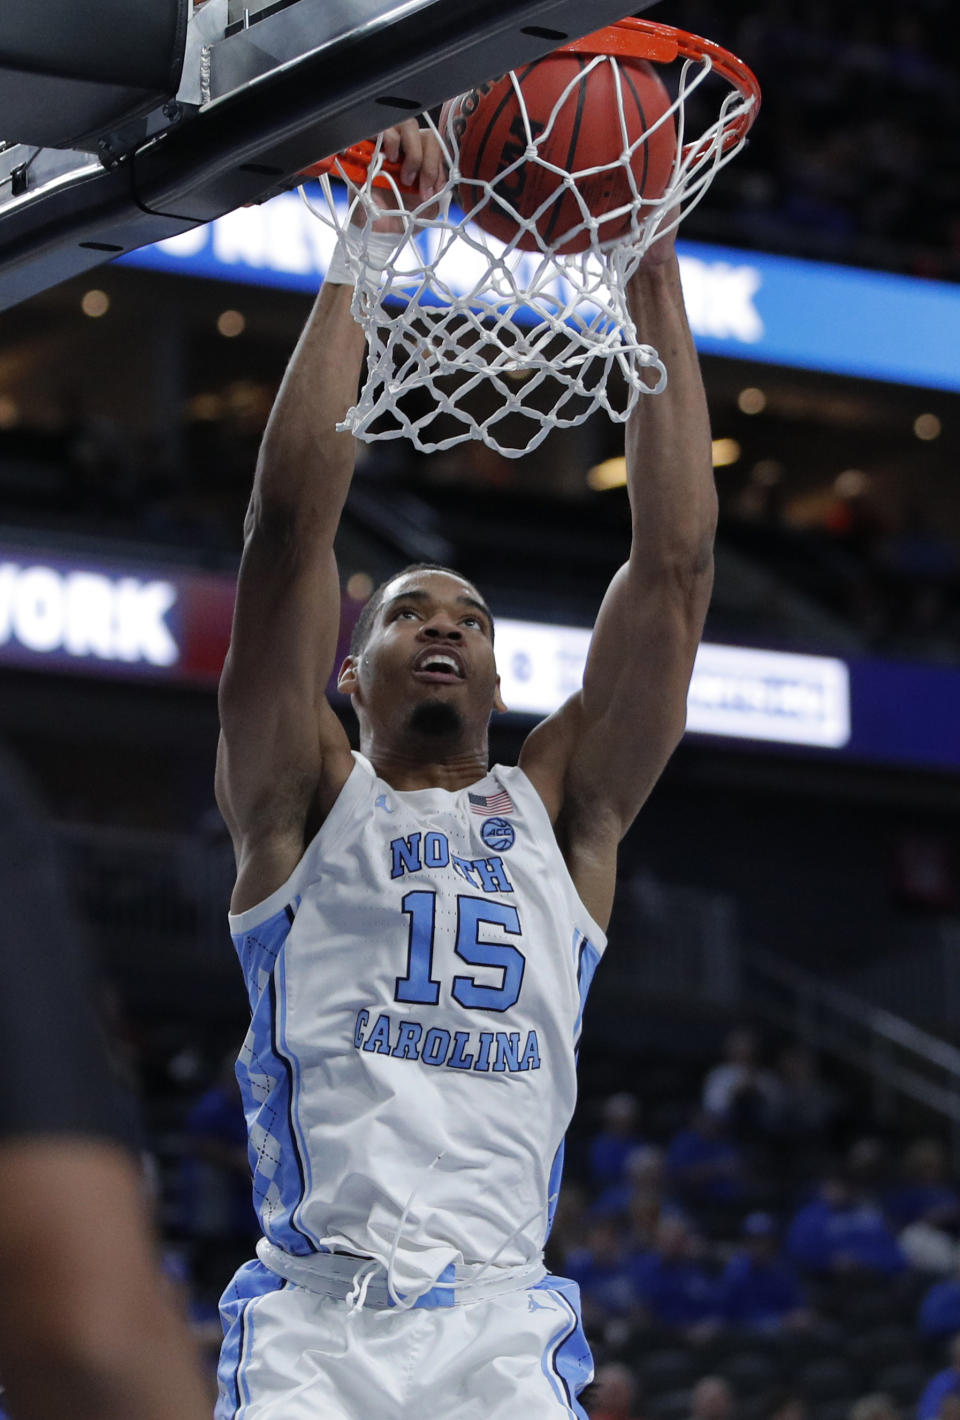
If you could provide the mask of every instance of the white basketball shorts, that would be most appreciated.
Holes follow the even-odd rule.
[[[579,1290],[573,1281],[548,1275],[535,1285],[479,1300],[405,1310],[364,1308],[349,1312],[346,1302],[285,1280],[257,1260],[243,1265],[220,1301],[225,1337],[220,1362],[216,1420],[432,1420],[588,1420],[576,1397],[592,1378],[593,1366],[580,1319]]]

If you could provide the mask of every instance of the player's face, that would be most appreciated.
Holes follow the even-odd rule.
[[[480,722],[485,725],[493,708],[501,708],[493,647],[491,618],[481,597],[470,583],[446,573],[417,571],[398,578],[388,585],[364,650],[356,661],[347,662],[347,684],[341,675],[341,688],[350,691],[373,721],[387,724],[401,719],[412,727],[453,735],[458,721],[465,728]]]

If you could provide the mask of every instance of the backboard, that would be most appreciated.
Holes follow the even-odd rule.
[[[178,79],[152,110],[85,137],[83,151],[25,143],[13,132],[0,151],[0,311],[120,254],[179,233],[274,193],[311,162],[442,102],[478,82],[546,54],[559,45],[650,6],[648,0],[468,0],[278,0],[244,5],[241,0],[205,0],[190,7]],[[7,113],[4,127],[16,127],[16,114]]]

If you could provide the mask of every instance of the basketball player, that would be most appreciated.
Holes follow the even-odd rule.
[[[545,1273],[541,1255],[560,1187],[563,1138],[575,1104],[575,1057],[584,999],[604,944],[615,884],[617,848],[683,732],[686,693],[711,589],[715,504],[707,413],[672,250],[664,242],[631,282],[630,299],[640,338],[659,348],[670,374],[666,393],[643,400],[626,433],[634,541],[600,609],[582,689],[527,737],[518,766],[488,768],[487,723],[500,702],[492,616],[478,588],[454,571],[423,566],[398,573],[372,595],[338,679],[359,718],[359,755],[324,696],[341,620],[334,540],[355,463],[352,437],[334,429],[356,397],[364,346],[345,279],[332,267],[284,379],[264,437],[247,519],[233,635],[222,681],[218,797],[238,854],[230,925],[249,991],[253,1020],[239,1062],[264,1239],[224,1294],[218,1420],[542,1420],[585,1415],[575,1397],[593,1373],[573,1283]],[[439,157],[429,136],[408,123],[385,138],[424,198],[439,182]]]
[[[2,890],[0,1029],[4,1047],[3,1086],[0,1095],[0,1373],[15,1420],[202,1420],[210,1415],[210,1394],[184,1321],[176,1309],[157,1260],[141,1167],[131,1144],[131,1122],[108,1065],[95,1014],[77,925],[56,865],[50,835],[17,768],[0,757],[0,882]]]

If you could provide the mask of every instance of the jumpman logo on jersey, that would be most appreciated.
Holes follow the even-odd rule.
[[[531,1291],[528,1294],[528,1311],[532,1312],[536,1310],[554,1310],[554,1307],[548,1303],[537,1299],[535,1293]]]
[[[383,809],[386,812],[392,814],[395,810],[388,804],[386,794],[382,794],[375,800],[375,807]]]

